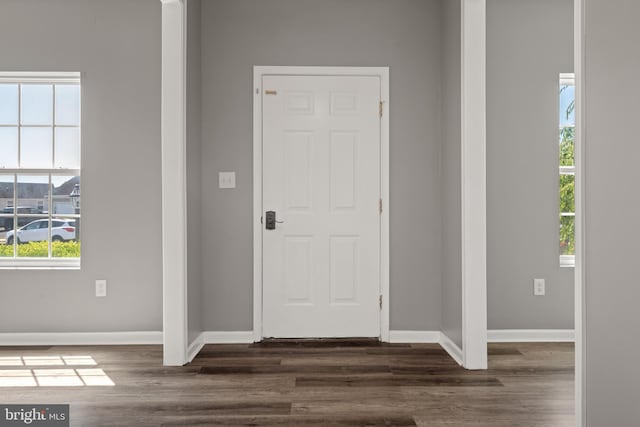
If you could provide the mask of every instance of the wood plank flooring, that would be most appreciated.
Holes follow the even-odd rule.
[[[250,345],[207,345],[190,366],[174,368],[163,367],[161,346],[0,347],[0,403],[70,403],[72,426],[314,426],[533,427],[574,427],[573,380],[573,345],[561,343],[537,344],[490,344],[488,371],[467,371],[458,366],[438,345],[383,344],[369,340],[294,342],[284,340]],[[87,386],[93,381],[105,381],[105,375],[115,386]],[[14,381],[33,381],[23,387],[8,387]],[[70,378],[80,384],[76,386],[62,386]]]

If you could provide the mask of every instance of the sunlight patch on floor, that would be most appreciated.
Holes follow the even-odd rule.
[[[95,368],[97,362],[90,356],[16,356],[14,357],[0,357],[0,366],[7,369],[0,369],[0,388],[13,387],[72,387],[95,386],[114,386],[115,384],[103,369]],[[68,368],[71,366],[94,367],[92,368]],[[15,369],[21,367],[28,367],[33,369]]]
[[[17,356],[13,357],[0,357],[0,367],[21,366],[93,366],[97,365],[96,361],[90,356],[22,356],[24,357]]]

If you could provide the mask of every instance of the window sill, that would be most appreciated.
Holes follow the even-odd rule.
[[[80,258],[53,259],[45,258],[19,259],[15,259],[0,259],[0,270],[80,270],[81,266],[81,262]]]

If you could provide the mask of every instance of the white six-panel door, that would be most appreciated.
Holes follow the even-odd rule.
[[[267,230],[263,221],[263,337],[301,338],[306,337],[380,337],[380,114],[380,78],[371,76],[262,76],[262,97],[263,215],[274,210],[278,222],[274,230]]]

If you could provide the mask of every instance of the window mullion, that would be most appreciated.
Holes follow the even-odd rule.
[[[14,233],[13,237],[13,249],[14,259],[18,259],[18,199],[17,195],[18,191],[17,178],[18,174],[14,172],[14,192],[13,211],[14,215],[13,228]],[[22,143],[21,139],[22,119],[22,84],[18,84],[18,160],[18,167],[22,166]]]
[[[49,174],[60,175],[80,175],[81,170],[74,168],[60,168],[26,169],[6,168],[1,169],[3,174],[9,174],[32,175],[45,175]]]
[[[52,189],[52,176],[53,175],[49,174],[48,195],[49,200],[48,215],[48,258],[52,258],[52,196],[53,198]]]
[[[22,150],[21,138],[22,116],[21,118],[22,108],[22,85],[18,83],[18,124],[17,122],[18,128],[18,167],[22,166],[22,157],[21,148]]]
[[[18,232],[18,217],[17,194],[18,190],[17,183],[17,174],[13,174],[13,229],[14,233],[13,244],[13,248],[14,258],[17,258],[18,254],[17,247],[18,235],[17,230]]]
[[[56,120],[56,108],[55,110],[56,102],[56,86],[54,83],[53,87],[52,100],[52,128],[51,126],[52,132],[52,160],[51,167],[55,169],[56,162],[55,164],[56,158],[55,154],[56,148],[56,134],[55,130]]]
[[[56,121],[56,91],[57,87],[53,83],[52,104],[52,146],[51,161],[52,159],[51,167],[55,169],[56,163],[56,131],[55,127]],[[52,258],[52,205],[53,192],[52,189],[52,175],[50,172],[48,175],[49,180],[48,189],[49,204],[48,213],[48,229],[47,233],[48,237],[48,258]]]

